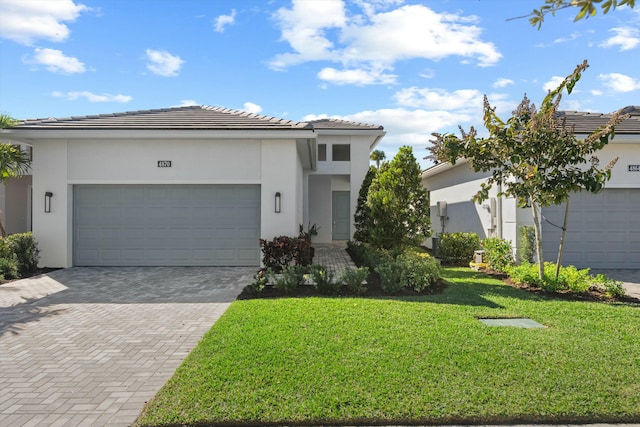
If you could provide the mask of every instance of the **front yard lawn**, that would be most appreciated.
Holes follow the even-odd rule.
[[[137,425],[321,424],[492,423],[529,422],[640,422],[640,305],[568,301],[534,294],[510,287],[500,281],[465,268],[445,268],[442,275],[450,284],[441,295],[398,298],[291,298],[236,301],[208,333],[145,410]],[[527,317],[546,326],[541,329],[487,326],[476,319],[481,317]]]

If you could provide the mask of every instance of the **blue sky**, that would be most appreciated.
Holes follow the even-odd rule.
[[[482,128],[482,97],[485,93],[500,115],[506,119],[525,94],[538,104],[548,90],[586,58],[590,66],[572,95],[564,98],[561,109],[609,113],[627,105],[640,105],[640,8],[623,8],[574,23],[575,9],[564,10],[546,19],[540,31],[523,19],[508,19],[528,14],[544,0],[460,0],[456,1],[366,0],[131,0],[0,0],[0,110],[17,118],[64,117],[199,104],[232,108],[299,121],[329,117],[382,125],[388,133],[379,147],[391,158],[401,145],[412,145],[417,159],[423,159],[432,132],[456,132],[457,126]]]

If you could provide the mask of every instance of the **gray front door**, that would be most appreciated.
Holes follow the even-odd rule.
[[[256,185],[75,185],[74,189],[73,248],[75,266],[259,266],[260,208],[260,187]]]
[[[333,223],[332,240],[350,240],[350,224],[351,220],[350,215],[350,191],[334,191],[332,194],[332,219]]]

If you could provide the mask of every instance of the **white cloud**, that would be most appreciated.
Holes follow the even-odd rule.
[[[375,84],[391,84],[395,83],[397,76],[392,74],[387,74],[382,70],[369,70],[361,69],[339,70],[329,67],[322,69],[317,75],[320,80],[326,81],[334,84],[341,85],[351,84],[361,86]]]
[[[595,89],[590,91],[591,95],[595,96],[599,96],[603,95],[603,92],[600,90]]]
[[[84,73],[86,70],[85,65],[76,58],[75,57],[65,56],[62,51],[48,48],[36,48],[33,58],[29,58],[24,62],[35,64],[44,65],[48,71],[52,72],[65,74]]]
[[[150,49],[146,49],[146,53],[148,61],[147,68],[155,74],[158,75],[168,77],[173,77],[177,76],[184,62],[180,57],[173,55],[166,51],[162,51]]]
[[[559,44],[574,40],[576,40],[580,35],[580,33],[578,32],[573,32],[575,33],[571,33],[569,37],[562,37],[558,38],[553,41],[554,44]]]
[[[564,78],[564,77],[557,76],[553,76],[548,82],[544,83],[543,88],[544,91],[547,92],[551,91],[555,89],[563,82]]]
[[[400,106],[438,110],[457,110],[482,109],[483,94],[479,91],[474,89],[461,89],[450,92],[440,89],[410,87],[399,91],[395,95],[396,100]]]
[[[35,0],[1,0],[0,5],[0,37],[12,40],[21,44],[30,45],[36,40],[41,39],[57,42],[62,42],[68,38],[70,31],[65,22],[73,22],[79,17],[81,13],[90,10],[87,6],[75,3],[71,0],[57,0],[53,1]]]
[[[236,10],[232,8],[232,11],[230,15],[221,15],[216,18],[214,24],[214,28],[216,32],[220,32],[220,33],[224,32],[226,26],[229,25],[233,24],[235,22]]]
[[[126,103],[132,100],[132,97],[120,94],[116,95],[108,94],[95,94],[91,92],[87,91],[72,91],[64,93],[58,91],[52,92],[52,96],[57,97],[64,98],[68,100],[73,101],[83,98],[90,102],[109,102]]]
[[[303,62],[315,60],[331,60],[338,59],[338,55],[332,51],[334,44],[325,36],[326,30],[334,28],[343,28],[346,24],[345,6],[341,0],[311,1],[294,0],[292,9],[280,8],[274,16],[280,27],[282,40],[286,41],[296,53],[279,54],[269,63],[273,69],[283,69],[288,66]]]
[[[196,106],[200,105],[199,103],[194,100],[181,100],[179,105],[175,105],[171,107],[179,107]]]
[[[635,79],[632,77],[623,74],[617,73],[610,73],[608,74],[601,74],[597,77],[604,82],[603,84],[611,89],[616,92],[629,92],[634,91],[640,89],[640,80]]]
[[[278,70],[308,61],[330,61],[343,64],[342,70],[326,66],[317,76],[341,84],[370,84],[371,73],[362,71],[378,69],[387,71],[392,70],[395,62],[418,58],[436,61],[452,56],[458,56],[466,60],[475,59],[479,66],[488,66],[496,64],[502,56],[493,43],[481,41],[482,29],[475,25],[476,17],[445,13],[440,14],[423,5],[407,5],[383,12],[376,12],[381,8],[388,8],[398,2],[386,1],[374,3],[360,1],[355,3],[363,8],[365,14],[348,17],[343,0],[312,1],[294,0],[292,9],[282,8],[273,16],[281,30],[281,38],[291,46],[291,51],[276,55],[269,64],[271,68]],[[354,77],[356,69],[361,78]]]
[[[640,46],[640,32],[637,28],[625,27],[620,27],[616,28],[613,28],[609,31],[617,33],[598,46],[604,47],[612,47],[619,46],[621,51],[633,49]]]
[[[499,78],[493,83],[493,87],[496,88],[503,88],[514,84],[514,81],[510,79],[504,78]]]
[[[260,105],[250,102],[245,102],[243,105],[244,110],[250,113],[258,114],[258,113],[262,112],[262,108]]]

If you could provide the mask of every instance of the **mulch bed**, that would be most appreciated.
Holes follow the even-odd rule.
[[[543,289],[526,284],[519,284],[515,282],[503,273],[490,270],[486,270],[482,272],[500,280],[504,283],[512,287],[536,294],[568,300],[577,301],[610,302],[640,303],[640,299],[629,296],[620,297],[620,298],[613,297],[604,293],[599,288],[592,288],[584,293],[577,293],[567,290],[561,290],[553,292],[543,290]]]
[[[380,285],[379,279],[374,275],[370,275],[367,280],[366,291],[364,294],[356,294],[352,292],[344,285],[337,295],[331,295],[337,297],[361,297],[365,298],[380,297],[410,297],[439,294],[447,287],[447,283],[441,280],[421,292],[416,292],[411,289],[403,289],[398,292],[392,294],[384,292]],[[327,297],[327,295],[318,292],[313,285],[308,285],[298,286],[293,292],[287,293],[268,284],[259,294],[251,294],[245,287],[237,299],[242,300],[250,299],[277,298],[293,298],[316,297]]]

